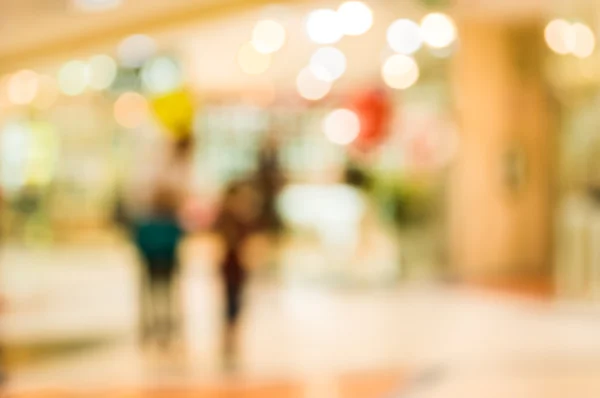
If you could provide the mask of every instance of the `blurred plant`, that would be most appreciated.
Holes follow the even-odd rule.
[[[364,168],[353,162],[350,162],[347,166],[345,172],[345,179],[346,183],[358,189],[365,191],[370,191],[373,187],[374,182],[374,178],[372,174]]]
[[[451,1],[447,0],[421,0],[422,3],[427,7],[444,7],[449,5]]]
[[[432,185],[428,183],[416,179],[402,178],[382,178],[375,180],[374,187],[374,195],[387,219],[391,220],[397,228],[406,228],[425,224],[432,219],[434,215],[436,194]]]

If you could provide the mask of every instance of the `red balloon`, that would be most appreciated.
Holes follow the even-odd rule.
[[[362,151],[369,151],[381,144],[387,136],[389,128],[389,124],[392,114],[392,105],[388,93],[385,89],[377,88],[360,92],[353,100],[350,107],[356,112],[359,118],[361,126],[361,131],[354,144],[356,148]]]

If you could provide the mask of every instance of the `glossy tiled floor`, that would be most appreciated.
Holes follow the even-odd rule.
[[[530,301],[430,288],[406,288],[391,292],[366,293],[295,291],[256,287],[250,297],[244,332],[242,356],[238,370],[233,374],[224,372],[210,352],[202,348],[211,344],[196,342],[197,349],[181,350],[168,357],[141,354],[134,345],[126,342],[24,369],[14,375],[10,393],[15,397],[179,397],[195,396],[208,397],[387,397],[401,389],[409,397],[476,397],[537,398],[573,396],[596,398],[600,393],[600,313],[594,306],[568,303]],[[212,336],[210,326],[204,331],[197,329],[200,322],[191,320],[189,328],[197,331],[199,338]]]
[[[358,291],[318,287],[254,284],[249,291],[243,325],[239,363],[235,372],[225,371],[219,357],[220,336],[218,287],[210,273],[190,271],[184,274],[180,292],[186,318],[181,341],[170,355],[139,350],[133,337],[136,302],[134,274],[121,267],[104,267],[92,270],[85,286],[73,285],[69,296],[64,289],[70,280],[62,278],[58,291],[49,283],[44,302],[55,302],[58,309],[44,308],[44,315],[25,317],[25,309],[16,309],[9,319],[9,337],[16,339],[81,335],[100,330],[114,337],[113,343],[21,367],[12,376],[5,395],[16,398],[151,397],[232,397],[385,398],[390,397],[507,398],[600,397],[600,307],[593,303],[531,300],[476,291],[457,290],[436,286],[403,286],[392,290]],[[35,327],[35,320],[44,324],[41,330]]]
[[[331,397],[364,398],[393,396],[402,389],[402,376],[395,372],[365,372],[354,374],[348,374],[337,377],[320,380],[316,379],[308,382],[294,381],[286,381],[254,382],[235,380],[223,381],[219,383],[207,383],[203,385],[189,386],[122,387],[109,389],[103,388],[88,389],[84,388],[74,389],[59,388],[9,393],[6,397],[17,398],[137,398],[147,397],[156,398],[188,398],[195,397],[218,398],[292,398]]]

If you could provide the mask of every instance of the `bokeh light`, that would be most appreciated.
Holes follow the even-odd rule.
[[[142,69],[142,81],[146,90],[153,94],[164,94],[174,91],[179,88],[182,84],[183,79],[182,72],[175,61],[167,57],[158,57],[147,62]]]
[[[19,105],[23,105],[31,103],[35,98],[38,92],[39,84],[37,73],[30,70],[21,70],[13,75],[8,81],[7,92],[8,99],[12,104]]]
[[[341,19],[336,11],[329,9],[320,9],[312,12],[308,17],[306,25],[307,32],[311,40],[318,44],[333,44],[339,41],[344,35]]]
[[[5,108],[3,107],[8,107],[11,105],[9,100],[7,90],[8,92],[8,83],[10,80],[11,75],[5,75],[0,77],[0,109]]]
[[[407,89],[416,83],[420,74],[418,65],[412,57],[400,54],[397,54],[390,57],[385,63],[382,69],[382,76],[387,85],[395,89]]]
[[[557,19],[552,21],[546,26],[544,34],[546,42],[551,49],[555,52],[562,55],[570,53],[574,47],[575,36],[573,34],[570,23],[562,19]]]
[[[576,23],[571,26],[572,31],[572,35],[574,38],[573,47],[571,51],[576,57],[581,58],[586,58],[592,55],[594,51],[596,44],[596,40],[595,36],[593,32],[587,25],[580,23]]]
[[[149,113],[149,107],[146,99],[138,93],[132,92],[125,92],[116,101],[114,105],[114,116],[117,123],[126,128],[133,129],[139,127],[147,120]]]
[[[269,54],[264,54],[256,50],[254,46],[249,42],[241,47],[238,53],[238,63],[243,72],[250,75],[257,75],[266,72],[270,67],[272,60],[272,56]]]
[[[323,121],[323,130],[327,138],[333,143],[340,145],[347,145],[353,142],[358,136],[360,132],[360,120],[356,113],[347,109],[337,109],[328,114]]]
[[[5,124],[0,132],[0,149],[1,153],[0,162],[2,166],[0,169],[0,177],[2,181],[3,189],[14,192],[21,188],[26,181],[27,168],[32,142],[32,136],[30,126],[22,121],[13,120]]]
[[[572,24],[562,19],[556,19],[547,24],[544,32],[545,40],[551,50],[561,55],[572,54],[580,58],[586,58],[592,55],[596,46],[596,39],[593,31],[586,25],[582,23],[576,23]]]
[[[442,59],[446,59],[450,57],[455,53],[456,49],[453,45],[448,47],[442,48],[437,48],[429,47],[428,50],[429,54],[430,54],[435,58]]]
[[[421,22],[421,34],[424,42],[430,46],[436,48],[442,48],[447,47],[454,43],[457,37],[457,29],[452,19],[447,15],[440,13],[432,13],[425,16]]]
[[[91,12],[95,12],[104,11],[118,7],[122,2],[122,0],[74,0],[75,6],[83,11]]]
[[[142,67],[145,62],[150,58],[155,55],[157,48],[156,42],[149,36],[141,34],[137,34],[125,38],[119,45],[117,49],[117,53],[120,64],[125,67],[132,68],[137,68]]]
[[[336,48],[332,47],[325,47],[319,49],[312,55],[309,66],[312,73],[319,79],[329,82],[333,82],[342,76],[346,70],[347,64],[346,57],[343,52]]]
[[[41,75],[38,77],[39,85],[38,92],[33,102],[34,106],[39,109],[47,109],[56,103],[59,97],[59,91],[58,86],[54,78],[46,75]]]
[[[96,90],[104,90],[110,87],[113,83],[117,74],[117,64],[109,55],[97,55],[90,58],[89,62],[90,74],[89,86]]]
[[[90,80],[90,71],[88,66],[85,62],[77,60],[66,62],[60,70],[58,76],[58,82],[60,90],[65,94],[71,96],[81,95],[85,90]]]
[[[298,91],[300,96],[308,100],[315,101],[323,98],[331,91],[331,83],[320,79],[308,68],[304,68],[299,74],[296,81]]]
[[[338,9],[338,13],[340,20],[342,31],[345,35],[354,36],[359,36],[369,31],[373,24],[373,13],[370,7],[360,1],[349,1],[342,4]]]
[[[409,19],[399,19],[392,23],[387,30],[387,42],[392,50],[399,53],[409,55],[419,50],[422,46],[421,28],[417,23]]]
[[[286,39],[286,32],[284,27],[278,22],[271,20],[262,20],[256,24],[253,31],[251,43],[258,52],[265,54],[271,54],[281,49],[285,43]]]

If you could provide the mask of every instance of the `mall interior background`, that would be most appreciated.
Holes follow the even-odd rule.
[[[84,363],[108,363],[122,357],[135,364],[114,372],[140,381],[134,353],[141,271],[136,251],[118,221],[120,197],[151,169],[165,137],[189,128],[195,138],[192,193],[185,208],[188,235],[180,250],[182,265],[179,299],[187,315],[181,352],[192,352],[190,367],[201,374],[221,374],[217,360],[220,322],[215,249],[207,233],[227,183],[255,172],[262,143],[276,135],[279,158],[286,182],[276,205],[287,227],[285,237],[266,250],[253,272],[245,333],[244,370],[266,375],[319,369],[309,375],[352,369],[410,369],[440,354],[445,340],[470,345],[458,337],[430,334],[450,314],[485,319],[486,311],[455,296],[457,291],[509,292],[556,302],[567,302],[595,312],[600,285],[598,198],[600,138],[598,53],[599,4],[592,0],[565,1],[371,0],[365,2],[233,0],[96,0],[0,0],[0,135],[2,339],[8,368],[20,386],[45,382],[71,384]],[[346,182],[350,164],[369,182],[360,189]],[[312,345],[332,349],[322,358],[301,350]],[[535,337],[513,338],[534,346]],[[538,337],[551,334],[542,321]]]

